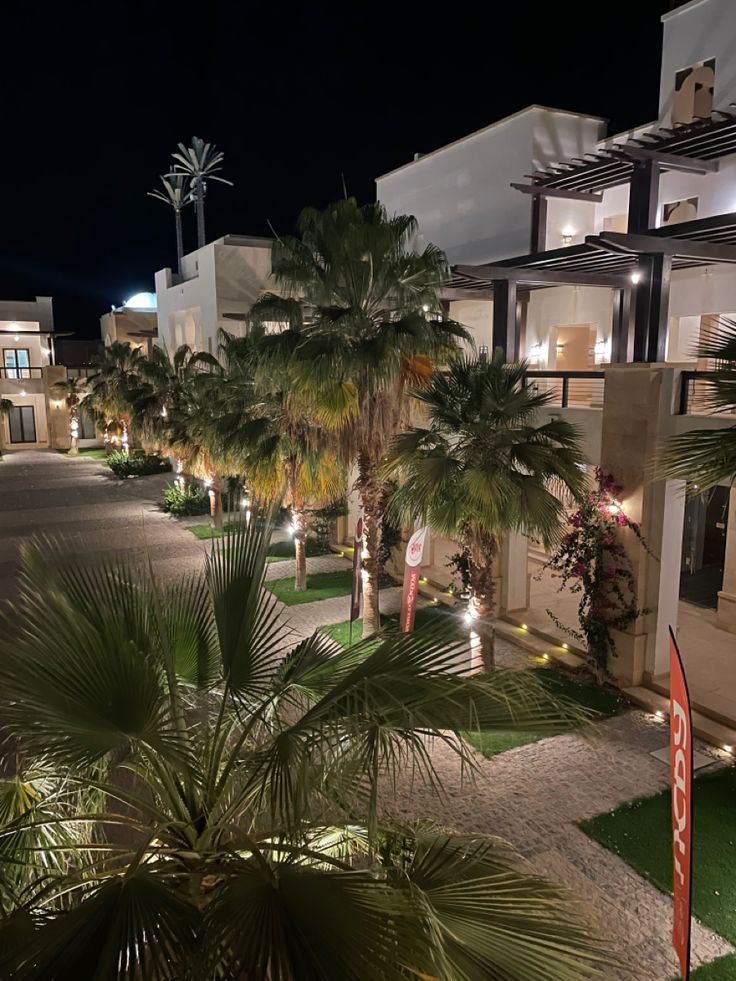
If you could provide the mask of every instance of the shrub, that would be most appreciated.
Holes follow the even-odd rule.
[[[168,484],[164,490],[164,500],[162,504],[163,510],[176,516],[200,515],[209,513],[210,505],[208,492],[201,485],[189,485],[184,491],[177,484]]]
[[[332,527],[332,523],[339,517],[348,513],[347,500],[341,499],[322,508],[308,510],[313,522],[313,528],[317,544],[320,550],[324,552],[329,551]]]
[[[106,464],[119,479],[135,476],[144,476],[164,472],[171,469],[169,462],[157,455],[149,455],[141,451],[135,451],[129,454],[118,450],[110,453],[106,460]]]

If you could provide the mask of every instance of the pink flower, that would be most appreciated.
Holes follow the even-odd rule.
[[[585,563],[580,562],[576,562],[572,567],[571,571],[573,575],[577,576],[581,576],[585,573],[586,569]]]

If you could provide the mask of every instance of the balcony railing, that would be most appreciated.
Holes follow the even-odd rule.
[[[679,414],[684,415],[712,415],[712,402],[713,392],[712,383],[716,373],[712,371],[700,371],[692,370],[682,372],[680,381]],[[736,415],[736,411],[731,413],[719,411],[718,417]]]
[[[565,408],[571,407],[602,408],[604,395],[605,373],[601,371],[533,371],[525,373],[525,382],[527,386],[533,386],[537,391],[551,393],[550,406]]]
[[[0,378],[17,381],[25,380],[29,379],[42,378],[42,367],[0,367]]]
[[[86,378],[99,372],[99,368],[92,365],[79,365],[75,366],[67,366],[67,378]]]

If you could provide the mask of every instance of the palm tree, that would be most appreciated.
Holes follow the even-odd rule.
[[[95,415],[104,431],[106,449],[110,446],[109,431],[112,426],[119,426],[121,433],[121,446],[124,452],[128,450],[133,409],[133,394],[140,384],[140,372],[143,356],[139,348],[133,347],[127,342],[114,342],[100,352],[94,361],[97,371],[88,378],[89,391],[85,399],[85,404]]]
[[[671,437],[664,444],[656,462],[654,476],[660,479],[675,479],[689,481],[701,493],[720,484],[732,484],[736,476],[736,424],[722,429],[694,430]],[[714,415],[733,415],[736,411],[736,322],[722,318],[702,339],[697,352],[698,357],[715,361],[716,368],[710,379],[703,380],[704,406]]]
[[[184,252],[181,213],[183,208],[194,201],[194,196],[189,184],[188,177],[184,174],[174,174],[172,175],[162,175],[160,179],[164,190],[157,190],[146,192],[151,196],[165,203],[173,209],[175,218],[177,261],[177,271],[180,275]]]
[[[69,378],[55,383],[53,387],[55,391],[64,396],[68,412],[70,440],[69,456],[78,454],[79,421],[79,407],[85,396],[86,390],[86,379]]]
[[[195,352],[187,345],[180,345],[171,358],[165,348],[155,346],[147,356],[141,359],[138,369],[138,385],[130,390],[133,424],[141,434],[144,441],[153,446],[159,451],[171,452],[172,418],[187,412],[188,405],[192,398],[192,388],[200,373],[219,370],[219,362],[207,352]],[[186,479],[182,469],[183,461],[179,459],[176,467],[181,488],[186,487]]]
[[[560,491],[579,496],[584,485],[584,461],[577,429],[561,418],[540,424],[536,414],[550,401],[551,394],[536,392],[523,384],[527,364],[504,364],[504,352],[498,348],[491,359],[459,360],[432,378],[428,386],[413,393],[428,414],[429,428],[412,428],[394,441],[387,470],[404,480],[392,498],[391,509],[408,521],[417,517],[438,533],[459,541],[468,559],[471,595],[470,614],[474,617],[485,668],[493,665],[493,561],[498,553],[500,536],[514,530],[551,544],[558,532],[564,507]]]
[[[177,979],[341,979],[481,981],[493,977],[532,981],[570,981],[597,976],[608,961],[554,886],[521,870],[507,845],[487,836],[453,833],[429,824],[393,824],[379,813],[379,790],[407,768],[436,783],[428,736],[454,750],[462,764],[473,763],[458,733],[470,720],[491,730],[515,727],[552,731],[581,720],[580,709],[553,700],[531,673],[498,671],[489,677],[469,676],[458,665],[461,647],[446,636],[400,635],[342,650],[320,632],[296,645],[276,611],[276,599],[262,588],[271,527],[254,522],[212,549],[203,574],[164,588],[147,567],[120,561],[91,568],[60,546],[23,547],[20,599],[0,628],[0,711],[29,765],[42,760],[52,791],[35,784],[23,814],[2,821],[0,874],[33,866],[21,888],[11,890],[0,925],[0,974],[20,981],[42,978]],[[38,838],[23,833],[30,825],[37,831],[70,829],[84,840],[38,846]],[[63,783],[98,802],[76,805],[59,801],[54,792]]]
[[[192,193],[194,197],[197,226],[198,247],[202,248],[206,243],[204,207],[207,183],[210,179],[233,187],[233,182],[215,174],[220,170],[224,155],[212,144],[206,143],[198,137],[193,137],[190,148],[181,143],[177,144],[179,151],[172,154],[175,163],[173,172],[166,177],[179,177],[183,176],[189,180]]]
[[[345,464],[357,466],[356,487],[363,513],[365,561],[363,636],[373,633],[379,627],[379,563],[381,504],[384,489],[379,470],[390,441],[406,421],[406,386],[423,384],[431,377],[436,365],[456,354],[458,339],[470,339],[465,329],[440,315],[439,289],[449,275],[444,253],[430,245],[420,254],[411,246],[418,226],[411,216],[389,217],[380,203],[359,207],[351,197],[329,206],[324,212],[306,208],[299,218],[300,239],[286,238],[274,242],[272,264],[276,283],[301,304],[303,327],[284,331],[273,343],[288,353],[291,388],[313,406],[317,422],[338,428],[339,449]],[[255,309],[265,319],[278,317],[279,297],[264,296]]]
[[[220,348],[226,365],[226,383],[223,390],[222,413],[218,422],[224,446],[241,461],[251,489],[259,499],[270,501],[277,499],[291,511],[295,554],[295,590],[307,590],[306,546],[309,529],[309,509],[333,503],[345,496],[346,475],[329,434],[314,421],[310,405],[289,389],[288,372],[276,371],[269,353],[268,337],[258,324],[253,323],[247,336],[239,338],[222,331]]]

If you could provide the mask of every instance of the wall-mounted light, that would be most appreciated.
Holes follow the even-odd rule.
[[[535,342],[530,346],[527,357],[529,361],[539,362],[541,360],[542,350],[542,346],[540,342]]]
[[[19,335],[14,335],[13,339],[15,343],[19,341]]]
[[[427,314],[430,310],[430,306],[426,303],[422,305],[422,311]]]
[[[638,270],[631,273],[630,279],[632,283],[636,285],[640,282],[641,278],[641,274]]]
[[[600,338],[595,341],[594,351],[595,357],[597,361],[606,361],[610,356],[610,342],[604,338]]]
[[[480,360],[484,362],[488,360],[489,350],[489,346],[484,344],[479,346],[479,356]]]
[[[562,242],[563,246],[568,246],[572,244],[572,240],[575,234],[575,230],[571,225],[566,225],[562,230],[561,234]]]

